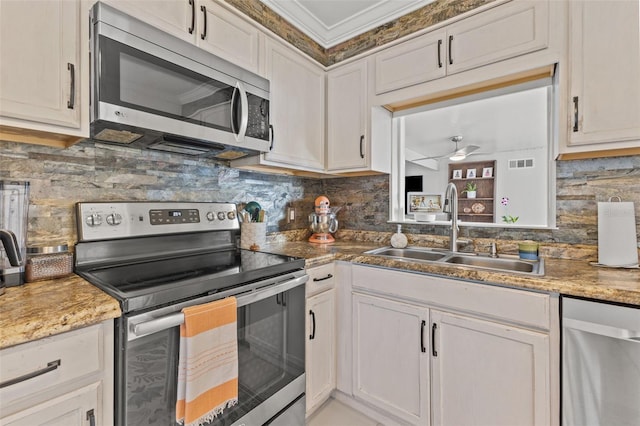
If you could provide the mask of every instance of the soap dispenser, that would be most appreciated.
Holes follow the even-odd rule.
[[[391,236],[391,245],[395,248],[404,248],[407,246],[408,242],[407,238],[402,232],[402,225],[398,223],[397,228],[397,232]]]

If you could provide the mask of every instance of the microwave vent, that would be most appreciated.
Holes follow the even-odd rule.
[[[94,135],[93,139],[109,142],[124,144],[130,144],[141,138],[144,135],[124,130],[116,130],[107,128]]]

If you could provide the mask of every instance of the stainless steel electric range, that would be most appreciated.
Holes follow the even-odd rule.
[[[303,259],[269,253],[238,249],[240,228],[235,205],[227,203],[157,202],[97,202],[77,204],[78,243],[76,247],[75,272],[120,301],[123,315],[115,321],[115,417],[117,425],[174,425],[179,337],[179,326],[184,320],[181,310],[185,307],[235,295],[238,305],[239,404],[223,412],[211,425],[247,424],[252,425],[268,424],[289,406],[304,397],[305,384],[304,361],[305,283],[307,279]]]

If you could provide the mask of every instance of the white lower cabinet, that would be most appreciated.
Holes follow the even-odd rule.
[[[24,426],[45,425],[73,426],[78,425],[113,425],[113,355],[114,351],[113,320],[107,320],[102,323],[0,350],[0,421],[0,425]]]
[[[307,295],[306,306],[307,317],[306,324],[306,411],[308,416],[327,400],[336,386],[336,302],[334,278],[334,265],[333,263],[306,270],[310,277],[306,290]]]
[[[353,300],[353,392],[354,396],[411,424],[429,425],[429,360],[425,334],[428,321],[428,309],[383,298],[357,293],[353,293]]]
[[[97,408],[99,405],[99,395],[101,391],[101,384],[98,382],[86,387],[63,395],[30,408],[6,419],[0,420],[0,424],[8,426],[38,426],[42,425],[57,426],[73,426],[96,425]]]
[[[466,425],[475,424],[498,425],[543,425],[549,421],[548,403],[549,397],[549,336],[545,333],[527,330],[513,326],[440,311],[431,311],[431,326],[433,342],[431,357],[432,374],[431,383],[433,425]]]
[[[425,425],[559,425],[559,329],[557,296],[361,265],[352,265],[352,330],[353,340],[352,395],[356,402],[367,407],[369,416],[376,413],[402,424]]]

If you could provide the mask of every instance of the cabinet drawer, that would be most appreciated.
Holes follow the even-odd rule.
[[[102,351],[103,338],[100,324],[85,328],[5,349],[0,352],[0,383],[5,384],[0,390],[0,411],[6,413],[8,407],[16,400],[37,395],[45,395],[48,391],[55,389],[91,374],[100,374],[103,366]],[[6,385],[6,382],[16,381],[15,383]]]
[[[335,273],[334,262],[329,264],[323,265],[307,269],[309,279],[306,285],[306,296],[308,297],[334,287],[335,283]]]

